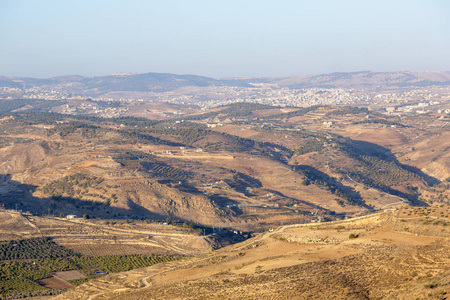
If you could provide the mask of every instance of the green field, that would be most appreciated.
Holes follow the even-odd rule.
[[[0,299],[8,299],[12,297],[16,298],[34,295],[46,295],[57,292],[46,288],[34,282],[38,280],[51,277],[53,272],[73,270],[77,270],[86,275],[87,279],[78,280],[72,283],[77,285],[83,282],[107,273],[121,272],[153,265],[161,262],[165,262],[180,259],[180,256],[161,256],[119,255],[97,256],[93,257],[87,256],[83,257],[69,249],[57,245],[48,238],[37,238],[33,239],[29,239],[10,241],[0,245],[0,255],[4,258],[0,265]],[[28,261],[16,261],[19,259],[25,259]],[[9,261],[5,261],[5,256]],[[11,261],[12,257],[15,261]]]

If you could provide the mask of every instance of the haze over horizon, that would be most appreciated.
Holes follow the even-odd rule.
[[[381,71],[363,70],[358,71],[353,71],[335,72],[308,74],[295,74],[287,76],[241,76],[235,76],[219,77],[205,76],[200,74],[196,74],[190,73],[180,74],[165,72],[144,72],[140,73],[120,72],[116,72],[108,74],[94,74],[90,75],[70,74],[63,74],[47,77],[16,76],[6,76],[0,73],[0,77],[12,78],[12,79],[16,78],[41,79],[49,79],[66,77],[79,76],[82,78],[99,78],[111,76],[136,76],[150,74],[155,74],[179,76],[188,76],[201,77],[218,80],[229,80],[236,79],[243,80],[252,78],[256,79],[261,78],[273,79],[277,79],[301,77],[309,78],[319,76],[323,76],[335,74],[346,74],[371,73],[379,73],[383,74],[396,73],[413,73],[417,74],[432,73],[436,74],[443,73],[450,73],[450,71],[415,71],[403,70]]]
[[[312,2],[282,0],[274,4],[270,1],[229,1],[222,3],[203,1],[175,1],[165,2],[129,1],[125,2],[117,1],[15,1],[6,0],[0,3],[0,75],[43,78],[76,74],[84,76],[102,76],[114,73],[146,73],[150,72],[199,75],[216,78],[239,77],[279,77],[369,70],[379,72],[407,70],[412,72],[429,71],[450,71],[450,58],[446,51],[450,46],[450,3],[442,0],[426,1],[360,1],[352,0],[340,2],[325,0]]]

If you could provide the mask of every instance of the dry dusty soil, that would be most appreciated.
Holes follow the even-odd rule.
[[[87,283],[56,297],[58,299],[246,299],[447,299],[450,291],[450,221],[448,215],[450,207],[445,204],[428,208],[405,208],[350,220],[316,224],[288,225],[280,227],[243,242],[188,259],[117,274],[111,274]]]

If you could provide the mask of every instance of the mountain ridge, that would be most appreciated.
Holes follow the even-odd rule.
[[[261,84],[269,84],[273,87],[278,88],[300,89],[311,88],[337,88],[360,89],[389,88],[422,87],[437,85],[450,85],[450,72],[410,72],[406,71],[390,72],[381,72],[361,71],[359,72],[338,72],[325,74],[282,77],[231,78],[221,79],[195,75],[180,75],[169,73],[113,74],[102,76],[86,77],[79,75],[66,75],[40,79],[27,77],[12,77],[0,76],[0,87],[9,88],[27,89],[32,88],[49,89],[86,96],[93,96],[102,95],[112,92],[166,92],[188,87],[195,87],[199,88],[225,86],[246,88],[255,87]]]

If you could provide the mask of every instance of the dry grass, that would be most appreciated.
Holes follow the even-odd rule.
[[[119,280],[107,277],[102,281],[92,281],[89,286],[81,286],[71,292],[61,296],[57,299],[67,299],[99,293],[99,299],[288,299],[402,299],[429,298],[428,294],[441,296],[448,292],[450,257],[450,241],[447,235],[436,236],[430,228],[437,225],[418,223],[417,233],[405,232],[401,224],[408,209],[395,211],[358,219],[325,224],[291,225],[282,227],[241,243],[217,250],[206,256],[200,256],[175,264],[124,273],[128,279]],[[418,222],[424,218],[418,213],[414,222]],[[353,239],[349,238],[351,234],[358,237]],[[105,292],[109,285],[111,291]],[[111,284],[103,283],[111,280]]]

